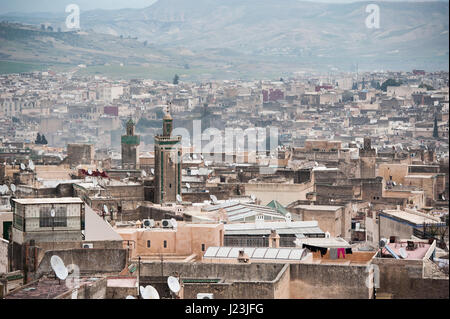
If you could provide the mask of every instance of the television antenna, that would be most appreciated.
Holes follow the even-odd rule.
[[[399,253],[402,258],[405,259],[408,257],[408,254],[404,248],[403,247],[399,249]]]
[[[210,199],[212,200],[213,204],[217,204],[218,202],[217,197],[214,195],[210,195]]]
[[[141,295],[143,299],[160,299],[159,294],[156,289],[152,286],[151,285],[147,285],[144,289],[141,285],[140,289]]]
[[[68,275],[68,271],[63,261],[59,256],[55,255],[54,254],[51,258],[50,263],[52,268],[56,275],[58,279],[63,280],[65,280],[66,279]]]
[[[171,292],[177,295],[181,288],[180,284],[177,278],[173,277],[174,276],[169,276],[167,280],[167,283]]]
[[[177,221],[173,218],[171,218],[171,221],[173,228],[177,228]]]

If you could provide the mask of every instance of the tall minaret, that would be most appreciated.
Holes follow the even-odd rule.
[[[126,122],[126,135],[122,135],[121,139],[122,159],[122,169],[139,169],[139,152],[140,136],[135,135],[135,124],[131,118]]]
[[[166,113],[163,118],[163,131],[162,135],[156,135],[154,143],[155,145],[155,177],[154,181],[155,189],[155,195],[154,202],[157,203],[177,202],[177,195],[181,195],[181,181],[182,159],[181,136],[172,136],[173,124],[173,120],[170,114],[170,103],[166,109]]]

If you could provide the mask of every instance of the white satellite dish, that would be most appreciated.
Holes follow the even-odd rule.
[[[58,256],[57,255],[53,255],[51,258],[50,262],[51,266],[54,271],[56,275],[59,279],[64,280],[66,279],[68,275],[68,271],[64,264],[63,260]]]
[[[11,184],[10,187],[12,192],[14,193],[16,191],[16,187],[15,184]]]
[[[151,168],[151,174],[154,175],[154,170],[155,169]]]
[[[188,183],[186,183],[186,186],[189,190],[190,188],[190,184]]]
[[[149,285],[142,289],[141,290],[141,295],[143,298],[144,299],[160,299],[159,294],[155,288],[153,286]]]
[[[88,169],[88,174],[91,175],[92,175],[92,169]]]
[[[197,160],[197,155],[195,154],[193,154],[192,158],[195,160]]]
[[[26,168],[24,164],[22,163],[20,163],[20,168],[21,170],[25,170]]]
[[[29,165],[28,165],[31,170],[34,170],[35,168],[35,166],[32,160],[29,160]]]
[[[141,176],[145,178],[147,175],[148,174],[144,171],[146,170],[142,170],[141,172]]]
[[[53,208],[51,208],[50,213],[51,217],[55,217],[56,215],[55,209]]]
[[[173,218],[171,218],[171,221],[173,228],[177,228],[177,221]]]
[[[203,155],[200,155],[200,157],[203,161],[204,158]]]
[[[103,207],[105,213],[109,213],[108,207],[104,204]]]
[[[210,195],[210,198],[214,204],[217,204],[218,200],[217,202],[217,197],[214,195]]]
[[[124,299],[137,299],[133,296],[129,295]]]
[[[130,177],[131,176],[130,172],[127,172],[127,177]]]
[[[250,197],[253,201],[257,198],[256,197],[254,194],[251,194]]]
[[[169,276],[167,282],[170,290],[175,294],[177,294],[180,290],[181,288],[178,279],[172,276]]]
[[[182,199],[180,195],[178,194],[177,193],[176,198],[177,202],[180,203],[182,202]]]
[[[403,247],[399,249],[399,253],[402,258],[405,259],[408,257],[408,254],[404,248]]]

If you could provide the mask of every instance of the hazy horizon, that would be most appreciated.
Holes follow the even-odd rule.
[[[100,9],[107,10],[127,9],[146,8],[159,0],[98,0],[94,1],[84,0],[63,0],[40,0],[39,2],[27,0],[17,0],[13,1],[5,0],[0,0],[0,14],[19,13],[60,12],[64,12],[65,8],[68,4],[77,4],[80,8],[81,11],[88,11]],[[297,0],[301,2],[341,3],[367,2],[369,0]],[[449,0],[376,0],[375,2],[449,2]]]

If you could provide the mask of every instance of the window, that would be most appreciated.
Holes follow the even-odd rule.
[[[202,247],[202,251],[205,251],[205,244],[202,244],[201,247]]]
[[[165,239],[164,241],[163,245],[164,243],[164,248],[167,248],[167,242]]]
[[[151,243],[150,240],[147,240],[147,248],[150,248],[151,247]]]
[[[55,208],[55,217],[51,217],[51,211],[52,207],[50,206],[46,206],[48,207],[42,207],[40,208],[39,217],[39,226],[44,228],[45,227],[67,227],[67,208],[65,207],[61,207]]]

